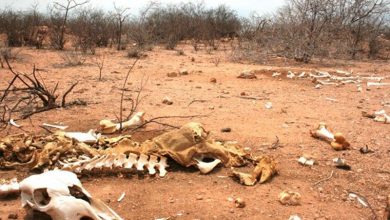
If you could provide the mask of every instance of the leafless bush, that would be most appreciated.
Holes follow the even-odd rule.
[[[65,66],[76,66],[85,64],[86,58],[85,54],[79,51],[75,50],[70,50],[72,51],[67,51],[61,52],[61,54],[60,55],[64,62]]]
[[[214,57],[212,60],[215,66],[218,67],[219,64],[221,60],[220,57]]]
[[[130,58],[141,58],[143,55],[143,53],[141,49],[137,47],[133,47],[129,49],[127,53],[127,57]]]
[[[66,107],[66,97],[74,88],[79,82],[74,83],[64,92],[60,103],[57,102],[59,96],[57,93],[58,83],[52,88],[48,88],[42,78],[36,70],[35,65],[31,74],[20,73],[14,70],[9,63],[8,59],[4,59],[8,68],[14,77],[9,83],[7,87],[2,92],[0,100],[0,107],[3,120],[8,114],[8,121],[13,113],[20,113],[21,118],[27,118],[34,114],[56,108],[62,107]],[[22,86],[16,86],[18,82]]]
[[[94,64],[98,67],[99,71],[99,82],[102,78],[102,71],[104,67],[105,56],[106,55],[102,54],[100,55],[96,58],[94,60]]]

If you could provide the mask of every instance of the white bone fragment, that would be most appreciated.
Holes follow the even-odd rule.
[[[136,166],[136,169],[139,171],[143,171],[146,164],[148,164],[148,156],[144,154],[141,154],[139,158],[138,159]]]
[[[10,119],[9,124],[13,126],[19,128],[23,126],[17,124],[14,120],[15,119]]]
[[[312,166],[314,165],[316,161],[313,159],[309,159],[303,156],[301,156],[298,160],[299,163],[303,165]]]
[[[315,132],[316,137],[320,139],[324,140],[328,142],[331,142],[335,140],[334,138],[334,134],[327,129],[325,124],[321,123],[318,128]]]
[[[221,163],[221,160],[217,159],[215,159],[211,162],[203,162],[201,157],[196,157],[192,158],[198,163],[196,165],[202,174],[206,174],[210,172],[220,163]]]
[[[295,74],[293,72],[289,71],[288,72],[288,73],[286,77],[291,79],[295,78]]]
[[[266,109],[271,109],[273,107],[272,102],[266,102],[264,106],[265,106]]]
[[[338,102],[338,100],[333,98],[326,97],[325,100],[334,102]]]
[[[93,144],[97,142],[100,137],[100,134],[96,134],[93,130],[91,130],[86,133],[78,132],[65,132],[65,137],[66,137],[77,140],[77,141],[88,144]]]
[[[322,85],[338,85],[338,83],[332,82],[321,80],[317,80],[316,82]]]
[[[321,88],[321,84],[317,84],[314,88],[316,89],[320,89]]]
[[[105,119],[100,121],[100,129],[103,134],[111,134],[116,132],[120,130],[121,128],[121,123],[115,123],[110,120]],[[144,122],[144,117],[143,119],[144,113],[145,112],[138,112],[128,121],[122,122],[122,129],[123,129],[136,128],[134,127],[141,126]]]
[[[272,75],[272,77],[279,77],[281,74],[282,73],[276,72],[275,71]]]
[[[124,198],[126,194],[124,193],[126,192],[122,192],[118,199],[117,198],[117,202],[121,202]]]
[[[307,74],[304,72],[302,72],[299,76],[298,74],[298,78],[305,78]]]
[[[377,77],[371,76],[369,77],[361,77],[362,80],[367,80],[378,81],[379,82],[385,79],[385,77]]]
[[[377,111],[373,114],[375,115],[374,121],[379,122],[384,122],[386,124],[390,124],[390,116],[386,114],[386,111],[384,110],[379,110],[381,111]]]
[[[357,90],[358,92],[362,92],[362,90],[363,90],[361,85],[359,83],[357,86]]]
[[[348,76],[352,75],[352,73],[347,71],[340,70],[336,70],[336,73],[340,75]]]
[[[16,178],[13,178],[8,182],[1,184],[0,185],[0,198],[2,198],[11,195],[18,194],[20,191],[20,187],[18,182]]]
[[[135,153],[130,153],[123,167],[127,169],[131,169],[137,162],[138,155],[134,154]]]
[[[47,127],[54,128],[62,130],[66,130],[69,126],[55,125],[53,124],[43,123],[42,126]]]
[[[390,83],[386,83],[374,82],[367,82],[367,87],[375,86],[379,87],[384,86],[390,86]]]

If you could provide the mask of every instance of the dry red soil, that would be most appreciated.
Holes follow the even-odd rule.
[[[204,51],[193,52],[190,46],[181,45],[185,55],[179,56],[176,52],[158,48],[146,53],[147,57],[141,59],[131,74],[125,99],[137,87],[143,75],[149,78],[143,93],[146,97],[139,108],[146,112],[146,118],[161,116],[209,114],[205,117],[190,119],[202,123],[217,138],[237,141],[244,146],[250,147],[254,155],[272,155],[278,162],[279,174],[269,182],[248,187],[239,184],[229,177],[230,169],[222,167],[207,175],[202,175],[194,169],[172,168],[165,178],[132,176],[128,177],[81,177],[84,187],[94,196],[105,202],[125,219],[287,219],[295,213],[303,219],[373,219],[371,209],[362,207],[358,202],[348,199],[348,191],[355,192],[365,197],[378,217],[382,219],[387,197],[390,193],[390,125],[376,122],[361,115],[362,111],[390,110],[383,103],[390,101],[390,87],[375,88],[358,92],[355,84],[339,86],[325,86],[318,90],[310,80],[293,80],[283,77],[279,79],[271,77],[273,71],[284,71],[345,70],[379,76],[390,76],[390,63],[382,61],[359,62],[347,61],[320,61],[306,65],[275,59],[264,65],[237,63],[229,62],[229,51],[220,50],[209,54]],[[84,66],[64,67],[59,51],[22,48],[18,60],[11,62],[16,70],[30,73],[34,63],[40,70],[40,74],[48,86],[53,86],[59,81],[60,92],[76,81],[80,82],[67,100],[79,99],[87,102],[87,106],[77,106],[49,111],[31,116],[31,120],[18,121],[26,131],[37,134],[46,133],[38,126],[43,123],[62,123],[70,126],[68,131],[87,131],[98,126],[100,119],[114,119],[118,115],[121,88],[128,69],[135,59],[126,58],[126,53],[108,49],[99,51],[106,53],[106,58],[102,81],[98,81],[98,68],[92,63],[93,57],[88,57]],[[352,149],[337,152],[329,144],[312,138],[309,131],[317,126],[319,122],[326,122],[331,129],[344,133]],[[7,219],[9,214],[16,213],[20,220],[24,218],[25,212],[19,199],[0,200],[0,219]],[[303,196],[299,206],[285,206],[279,203],[278,196],[280,192],[288,189],[298,192]],[[151,124],[134,136],[140,140],[153,137],[162,126]],[[297,159],[304,154],[314,155],[320,163],[311,168],[298,164]],[[331,160],[336,157],[344,158],[353,169],[347,171],[335,168]],[[13,75],[6,69],[0,69],[0,87],[4,88]],[[257,79],[252,80],[235,78],[244,70],[256,70]],[[0,171],[0,178],[25,177],[28,173],[12,171]],[[168,78],[166,73],[177,72],[181,69],[188,69],[189,75]],[[247,205],[243,208],[236,208],[229,198],[242,198]],[[174,118],[164,122],[179,126],[190,120]],[[276,135],[280,138],[281,146],[275,149],[269,148]],[[359,149],[366,145],[375,152],[370,154],[360,154]],[[11,128],[0,135],[20,133],[19,129]],[[167,96],[172,99],[173,105],[163,105],[162,100]],[[259,100],[239,98],[242,92]],[[127,194],[121,202],[116,202],[122,191]],[[220,130],[229,126],[233,131],[224,134]],[[330,179],[315,185],[317,181],[328,177],[334,171]],[[272,109],[264,108],[265,102],[272,102]],[[215,65],[215,56],[220,59],[219,66]],[[217,83],[210,83],[210,78],[216,78]],[[326,98],[337,99],[332,101]]]

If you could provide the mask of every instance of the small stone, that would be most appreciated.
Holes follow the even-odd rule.
[[[175,72],[171,72],[166,74],[168,75],[166,76],[171,77],[176,77],[179,75]]]
[[[199,86],[195,86],[196,89],[201,89],[203,87]]]
[[[18,214],[14,213],[10,213],[8,216],[8,219],[18,219]]]
[[[189,74],[188,70],[184,69],[183,69],[179,71],[179,74],[182,75],[188,75]]]
[[[168,105],[172,105],[173,103],[173,102],[169,97],[165,97],[162,102],[164,104]]]
[[[210,78],[210,82],[213,83],[217,83],[217,82],[216,78],[212,77],[214,78]]]
[[[244,208],[246,205],[245,201],[241,198],[236,198],[235,201],[235,206],[238,208]]]
[[[221,131],[222,132],[226,133],[231,132],[231,128],[227,127],[226,128],[222,128]]]
[[[201,195],[197,195],[196,198],[196,200],[203,200],[203,197]]]
[[[241,91],[240,96],[247,96],[247,93],[246,92],[242,92]]]

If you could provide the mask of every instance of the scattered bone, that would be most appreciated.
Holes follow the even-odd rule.
[[[292,79],[296,77],[296,76],[293,72],[289,71],[288,72],[288,73],[286,77],[290,79]]]
[[[310,131],[312,137],[329,142],[333,149],[338,150],[345,150],[350,148],[350,143],[346,141],[346,140],[342,133],[338,133],[334,134],[328,130],[326,124],[322,122],[321,122],[316,130],[314,130]]]
[[[288,220],[303,220],[297,215],[291,215]]]
[[[42,126],[51,128],[55,128],[61,130],[65,130],[70,126],[55,125],[53,124],[43,123]]]
[[[16,178],[14,178],[9,181],[0,181],[0,198],[2,198],[13,195],[18,194],[20,193],[20,189],[19,184]]]
[[[367,145],[365,145],[365,146],[359,149],[360,153],[364,154],[373,153],[374,151],[370,149],[369,149]]]
[[[15,127],[19,128],[23,127],[22,126],[18,124],[13,120],[15,119],[10,119],[9,124]]]
[[[299,163],[303,165],[309,166],[313,166],[317,163],[315,159],[310,156],[304,155],[305,156],[301,156],[298,160]]]
[[[363,197],[353,192],[351,192],[348,194],[348,198],[351,200],[355,200],[359,202],[362,206],[366,208],[370,206],[369,205],[366,199]]]
[[[121,202],[124,198],[126,194],[124,193],[126,192],[122,192],[118,199],[117,198],[117,202]]]
[[[276,163],[273,158],[269,157],[264,157],[256,159],[257,163],[257,164],[251,174],[239,172],[232,169],[232,176],[238,178],[241,184],[249,186],[253,186],[254,185],[259,181],[259,183],[263,183],[269,180],[275,175],[277,174]]]
[[[367,87],[379,87],[386,86],[390,86],[390,83],[386,83],[374,82],[367,82]]]
[[[173,103],[173,102],[170,97],[166,97],[168,96],[164,97],[163,101],[161,102],[164,104],[168,105],[172,105]]]
[[[336,168],[347,170],[350,170],[351,168],[346,162],[344,159],[339,158],[335,158],[332,160]]]
[[[116,219],[120,220],[123,219],[101,201],[91,196],[83,187],[75,174],[67,171],[55,170],[36,175],[33,175],[20,182],[20,186],[22,202],[22,206],[31,208],[34,210],[48,214],[53,220],[88,219]]]
[[[375,116],[374,121],[378,122],[382,122],[386,124],[390,124],[390,116],[386,114],[386,111],[385,110],[381,110],[374,113]]]
[[[293,206],[300,205],[301,201],[301,197],[300,193],[288,190],[285,190],[279,194],[279,202],[284,205],[288,205]]]
[[[331,101],[334,102],[338,102],[338,100],[333,98],[326,97],[325,100]]]
[[[206,174],[212,171],[217,165],[221,163],[221,160],[217,159],[212,160],[214,161],[208,162],[204,162],[202,157],[196,157],[192,158],[198,163],[196,165],[202,174]]]
[[[264,105],[265,108],[268,109],[272,109],[273,105],[272,102],[266,102]]]
[[[277,77],[281,76],[281,73],[277,72],[274,72],[272,75],[272,77]]]
[[[307,74],[305,73],[307,72],[302,72],[299,76],[298,74],[298,78],[301,78],[299,79],[304,78],[305,78]]]
[[[347,76],[351,76],[352,74],[352,72],[345,71],[341,70],[336,70],[336,73],[340,75]]]
[[[100,135],[95,133],[93,130],[91,130],[86,133],[78,132],[66,132],[64,133],[65,137],[66,137],[77,140],[79,142],[90,144],[93,144],[97,142],[100,137]]]
[[[315,89],[320,89],[322,87],[321,84],[317,84],[315,87]]]
[[[122,125],[122,130],[133,128],[140,126],[144,123],[144,112],[137,112],[130,120],[120,123],[115,123],[110,120],[105,119],[100,121],[100,131],[104,134],[112,134],[119,131],[121,128],[121,123]]]

